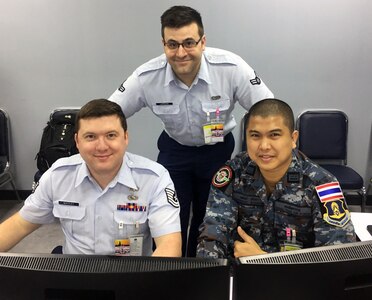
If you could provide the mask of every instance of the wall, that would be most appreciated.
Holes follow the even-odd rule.
[[[108,97],[137,66],[162,52],[160,29],[160,14],[169,7],[179,3],[171,1],[117,0],[0,0],[0,106],[6,109],[11,116],[11,120],[15,167],[18,189],[30,190],[36,168],[35,154],[38,150],[42,131],[52,109],[62,106],[80,106],[93,98]],[[182,1],[202,13],[207,39],[207,45],[227,49],[240,54],[257,72],[278,98],[288,101],[293,107],[296,115],[307,108],[336,108],[344,110],[349,116],[349,163],[367,179],[371,176],[371,153],[370,149],[372,114],[371,98],[372,88],[371,72],[372,68],[372,2],[365,0],[277,0],[255,1],[251,0],[205,1]],[[130,151],[155,159],[157,155],[156,140],[162,129],[160,121],[152,115],[148,109],[143,110],[129,119]],[[234,116],[239,120],[245,111],[239,106]],[[234,135],[239,140],[240,128],[235,128]]]

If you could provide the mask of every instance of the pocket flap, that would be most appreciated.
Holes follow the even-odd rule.
[[[133,225],[137,222],[140,224],[145,223],[147,219],[147,214],[146,212],[134,211],[123,211],[117,210],[119,211],[114,211],[114,218],[115,222],[119,223],[122,222],[127,225]]]
[[[153,112],[158,115],[171,114],[178,114],[180,110],[179,105],[174,103],[171,105],[153,105]]]
[[[229,109],[230,105],[230,100],[214,100],[216,101],[202,102],[202,108],[204,112],[208,112],[212,113],[216,112],[217,108],[221,111],[225,111]]]
[[[58,218],[64,219],[81,220],[85,217],[85,207],[76,206],[62,205],[59,204],[54,206],[53,211],[54,216]]]

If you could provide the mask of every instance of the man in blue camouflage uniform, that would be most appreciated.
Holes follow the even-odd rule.
[[[355,233],[346,202],[336,178],[331,174],[309,159],[302,153],[295,149],[298,133],[294,128],[294,119],[292,110],[285,102],[275,99],[265,99],[253,105],[249,112],[246,134],[247,140],[247,152],[242,152],[222,166],[213,178],[205,217],[201,226],[197,253],[198,257],[227,258],[237,257],[288,250],[351,242],[355,242]]]

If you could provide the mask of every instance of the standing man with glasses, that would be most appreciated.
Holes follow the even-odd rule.
[[[160,118],[164,125],[164,129],[158,140],[159,155],[157,161],[167,168],[174,183],[181,207],[182,252],[184,256],[195,257],[199,225],[203,220],[211,181],[214,174],[225,161],[231,158],[235,142],[231,132],[237,124],[232,113],[236,102],[248,110],[252,104],[262,99],[274,97],[272,93],[249,65],[240,56],[224,50],[207,47],[201,15],[195,9],[184,6],[173,6],[161,15],[161,30],[164,54],[151,60],[137,68],[134,72],[112,95],[109,99],[120,104],[126,117],[129,117],[144,107],[148,107]],[[190,210],[192,206],[191,224],[189,229]]]

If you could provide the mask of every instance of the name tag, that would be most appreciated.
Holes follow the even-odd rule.
[[[58,201],[59,206],[60,205],[75,206],[79,206],[79,203],[75,202],[63,201]]]

